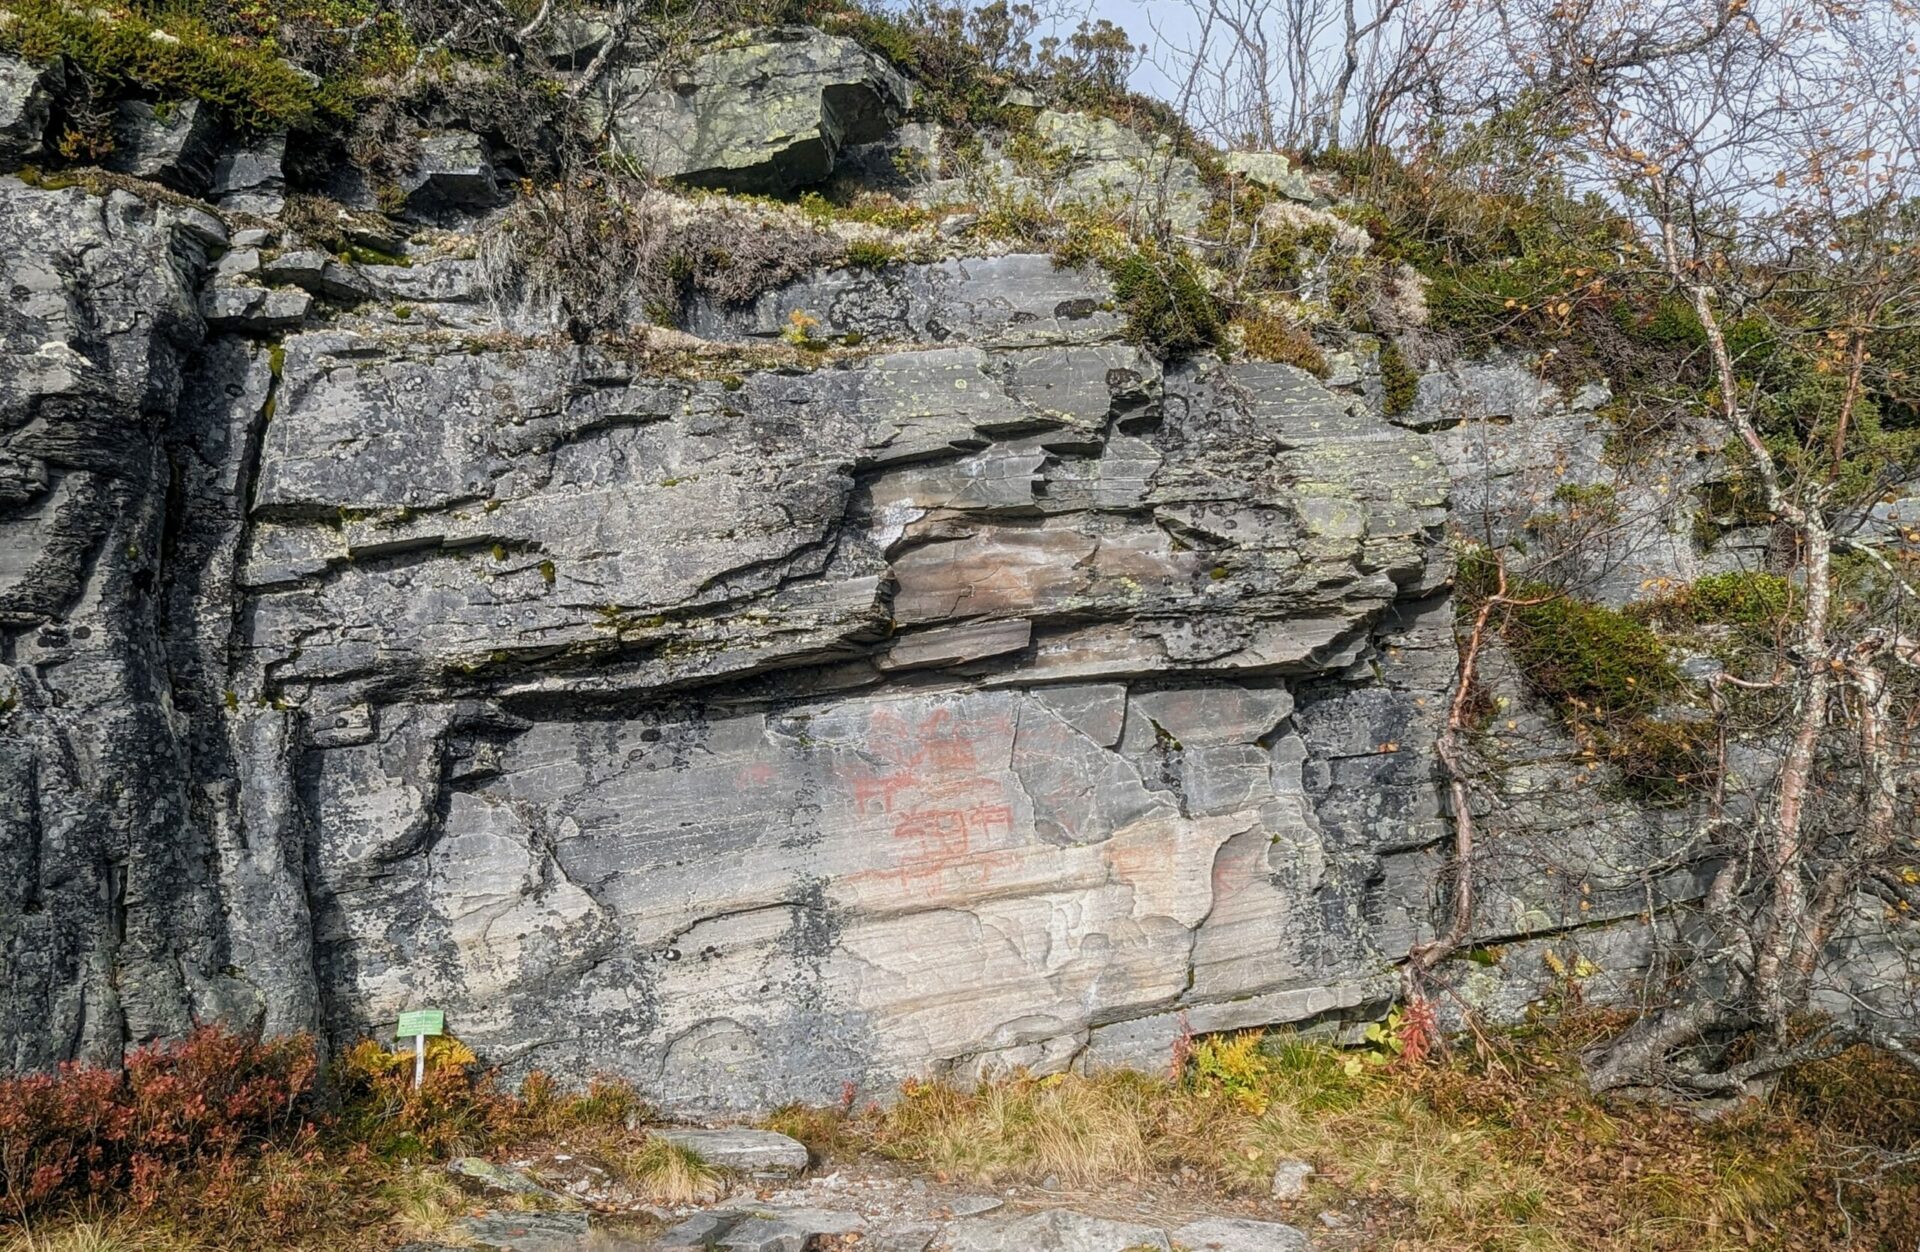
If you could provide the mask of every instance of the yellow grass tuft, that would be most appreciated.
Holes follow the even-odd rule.
[[[618,1162],[618,1171],[626,1182],[656,1203],[675,1206],[709,1202],[720,1198],[727,1191],[727,1176],[725,1171],[711,1164],[693,1150],[659,1137],[650,1137],[637,1149],[624,1154]]]
[[[466,1246],[471,1241],[457,1221],[476,1207],[474,1200],[439,1167],[404,1168],[379,1187],[378,1196],[380,1206],[392,1214],[390,1220],[395,1234],[402,1240],[429,1242],[452,1246]]]

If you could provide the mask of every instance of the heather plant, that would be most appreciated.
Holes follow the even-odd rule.
[[[231,1172],[240,1156],[271,1146],[296,1148],[312,1140],[311,1116],[317,1066],[311,1039],[298,1036],[258,1043],[217,1026],[204,1026],[177,1043],[143,1046],[128,1057],[124,1072],[70,1063],[51,1073],[0,1080],[0,1187],[11,1215],[24,1218],[38,1210],[80,1198],[124,1195],[135,1207],[152,1208],[187,1171]]]

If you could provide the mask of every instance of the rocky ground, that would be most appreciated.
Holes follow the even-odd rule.
[[[663,1131],[737,1173],[732,1194],[710,1206],[669,1209],[628,1202],[603,1186],[604,1172],[563,1152],[493,1164],[456,1161],[451,1170],[481,1197],[535,1196],[546,1212],[486,1207],[456,1223],[449,1244],[413,1243],[409,1252],[435,1252],[440,1247],[479,1247],[504,1252],[693,1252],[698,1249],[768,1252],[841,1249],[871,1252],[1298,1252],[1310,1248],[1331,1252],[1375,1246],[1376,1223],[1357,1210],[1313,1211],[1298,1203],[1308,1168],[1288,1161],[1276,1173],[1272,1198],[1228,1197],[1176,1180],[1069,1190],[1050,1178],[1038,1186],[968,1187],[869,1157],[803,1173],[807,1148],[786,1136],[759,1130]]]

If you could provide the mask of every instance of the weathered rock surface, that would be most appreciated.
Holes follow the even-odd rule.
[[[609,75],[599,97],[614,145],[658,175],[696,185],[759,193],[782,193],[826,180],[845,148],[881,139],[906,110],[910,90],[897,71],[850,40],[801,26],[725,37],[709,44],[688,66],[666,69],[643,64]]]
[[[809,1156],[805,1146],[788,1136],[769,1131],[741,1128],[711,1130],[691,1129],[666,1129],[653,1132],[659,1137],[695,1152],[704,1160],[716,1166],[755,1176],[783,1176],[795,1174],[807,1167]]]
[[[900,319],[946,318],[950,347],[898,349],[810,374],[750,374],[740,386],[649,378],[580,349],[456,354],[321,331],[288,339],[239,576],[250,597],[245,647],[314,728],[299,787],[310,799],[318,964],[337,1032],[361,1031],[415,1001],[447,1005],[470,1043],[559,1071],[615,1064],[685,1107],[746,1108],[797,1095],[831,1100],[848,1078],[874,1088],[931,1067],[1060,1066],[1082,1051],[1137,1057],[1171,1045],[1183,1006],[1231,1025],[1314,1014],[1376,998],[1381,971],[1414,932],[1405,901],[1379,891],[1381,848],[1367,830],[1336,851],[1307,791],[1292,681],[1363,656],[1387,607],[1431,592],[1445,572],[1432,543],[1446,486],[1423,438],[1348,412],[1302,373],[1268,365],[1163,372],[1116,338],[1094,277],[1055,272],[1043,257],[911,273]],[[849,288],[846,309],[875,307],[879,296]]]
[[[53,107],[64,76],[59,65],[41,66],[33,65],[9,55],[0,54],[0,163],[9,164],[38,156],[42,150]]]
[[[105,162],[108,169],[159,182],[192,195],[204,191],[210,182],[223,128],[211,106],[192,100],[159,104],[139,98],[119,101],[113,125],[114,145]]]
[[[0,652],[0,855],[6,856],[0,938],[7,973],[0,1055],[8,1069],[43,1068],[73,1056],[117,1061],[125,1040],[180,1033],[196,1016],[261,1021],[261,1005],[242,980],[229,977],[215,834],[191,812],[198,798],[172,710],[189,702],[196,675],[222,684],[224,664],[201,665],[220,638],[214,603],[233,594],[221,562],[237,535],[226,528],[242,500],[234,478],[246,436],[231,425],[251,388],[245,351],[220,353],[217,367],[233,388],[212,412],[184,400],[201,328],[188,275],[205,263],[204,245],[154,207],[121,193],[43,192],[0,177],[0,285],[12,293],[0,324]],[[183,494],[204,498],[193,524],[169,538],[167,499],[171,458],[200,443],[208,457],[184,466]],[[233,780],[232,770],[207,761],[202,780],[217,790]],[[171,615],[180,629],[168,638],[160,624]]]
[[[103,1053],[211,1014],[349,1039],[423,1003],[489,1057],[569,1075],[616,1069],[676,1108],[725,1110],[883,1090],[910,1074],[1163,1062],[1181,1032],[1367,1015],[1391,994],[1394,964],[1423,929],[1445,828],[1428,750],[1453,667],[1442,528],[1456,482],[1425,423],[1394,423],[1286,365],[1163,364],[1125,341],[1100,276],[1024,255],[817,274],[741,308],[697,307],[690,327],[714,339],[768,338],[803,308],[864,352],[810,371],[750,369],[717,381],[662,375],[602,348],[472,340],[324,311],[358,296],[434,298],[484,327],[467,260],[353,268],[312,250],[224,246],[221,230],[132,201],[5,184],[9,278],[24,291],[0,378],[8,442],[5,586],[17,701],[1,751],[13,775],[7,845],[18,858],[12,1064]],[[1519,873],[1486,889],[1516,935],[1561,927],[1573,902]],[[1640,900],[1621,876],[1585,905],[1625,918]]]

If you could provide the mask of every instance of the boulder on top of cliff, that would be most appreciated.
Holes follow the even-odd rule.
[[[207,190],[212,176],[222,128],[212,106],[195,99],[157,102],[130,98],[117,103],[113,127],[115,145],[103,164],[111,170],[162,183],[189,194],[199,195]]]
[[[1266,151],[1237,151],[1228,153],[1223,158],[1224,168],[1230,173],[1295,201],[1310,203],[1316,199],[1315,191],[1304,173],[1294,169],[1288,157],[1281,153]]]
[[[274,217],[284,209],[286,184],[284,172],[286,137],[283,133],[261,136],[253,143],[224,152],[216,161],[207,194],[224,210]]]
[[[617,150],[645,164],[653,173],[690,184],[753,193],[783,193],[826,180],[846,147],[878,140],[892,129],[908,106],[910,90],[904,77],[855,42],[810,28],[777,28],[727,37],[711,44],[686,68],[663,71],[658,65],[636,65],[609,76],[598,97],[606,127]]]
[[[981,180],[1016,199],[1034,199],[1049,207],[1073,205],[1106,210],[1141,223],[1163,221],[1186,233],[1199,227],[1209,196],[1197,166],[1164,136],[1148,136],[1112,118],[1088,112],[1039,109],[1025,132],[987,140],[981,164],[965,177],[894,180],[920,184],[910,194],[915,201],[928,205],[978,200]],[[891,161],[910,169],[937,168],[938,135],[926,137],[916,152],[908,141],[913,128],[905,127],[874,155],[860,154],[865,167]],[[1019,106],[1028,107],[1039,101],[1032,93],[1020,93]]]
[[[433,217],[447,212],[480,211],[497,206],[505,200],[486,144],[481,137],[465,130],[430,131],[420,137],[418,159],[412,172],[399,184],[405,193],[405,213],[412,217]]]
[[[37,156],[41,152],[54,101],[65,80],[59,65],[38,66],[11,56],[0,55],[0,164],[7,165]]]
[[[1063,184],[1066,198],[1083,204],[1118,203],[1143,204],[1181,230],[1191,230],[1198,226],[1207,198],[1196,164],[1175,152],[1170,141],[1163,136],[1150,138],[1110,118],[1087,113],[1044,110],[1034,118],[1033,133],[1044,143],[1064,154]]]

